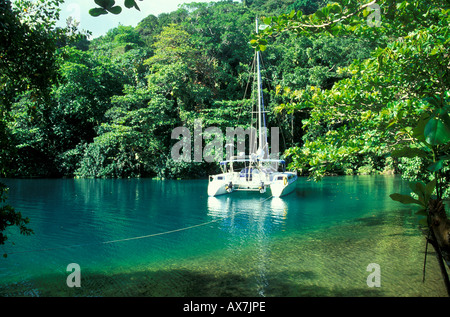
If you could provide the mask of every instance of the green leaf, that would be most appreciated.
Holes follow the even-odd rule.
[[[432,171],[430,172],[435,172],[443,168],[443,166],[444,160],[439,160],[439,161],[432,163],[429,167],[428,165],[427,170]]]
[[[398,123],[398,119],[396,118],[392,119],[391,119],[388,124],[386,128],[389,128],[393,125],[397,123]]]
[[[101,8],[93,8],[89,10],[89,14],[94,17],[96,17],[102,15],[107,14],[107,11],[105,9]]]
[[[426,185],[426,189],[425,191],[426,193],[431,195],[435,188],[436,184],[436,179],[435,179],[431,181]]]
[[[133,0],[125,0],[124,5],[126,6],[124,7],[131,8],[135,6],[135,1]]]
[[[424,132],[425,137],[427,142],[433,145],[438,145],[446,143],[450,140],[450,128],[445,125],[443,121],[439,118],[433,118],[428,121],[425,127]]]
[[[425,203],[428,203],[428,201],[430,198],[436,186],[436,178],[428,183],[427,184],[425,188]]]
[[[264,18],[263,22],[265,23],[263,24],[270,25],[272,21],[272,18],[270,17],[265,17],[267,18]]]
[[[342,7],[337,3],[333,3],[329,8],[330,12],[333,13],[338,14],[342,12]]]
[[[107,9],[107,8],[111,8],[115,3],[115,0],[95,0],[95,3],[101,7]]]
[[[267,40],[263,39],[259,39],[258,42],[259,45],[267,45],[268,44]]]
[[[408,195],[404,195],[396,193],[390,195],[390,198],[395,201],[398,201],[404,204],[416,204],[421,205],[425,207],[423,202],[421,202]]]
[[[435,55],[440,51],[438,47],[435,47],[435,49],[434,47],[430,53],[430,57],[431,56]]]
[[[369,8],[365,8],[363,11],[363,17],[365,18],[370,14],[372,10]]]
[[[426,187],[424,183],[420,182],[411,182],[410,181],[409,186],[413,192],[421,197],[421,196],[423,197],[426,191]]]
[[[116,15],[121,13],[122,9],[120,6],[115,6],[111,8],[106,9],[110,12],[114,14],[116,14]]]
[[[397,9],[400,10],[404,9],[406,7],[407,3],[407,1],[402,1],[404,2],[398,3],[396,5]]]
[[[136,2],[136,0],[125,0],[125,2],[124,3],[127,8],[131,8],[133,7],[139,11],[140,11],[140,9]]]
[[[320,19],[326,18],[325,17],[324,11],[323,13],[320,9],[316,11],[315,16],[319,18]]]
[[[98,5],[102,7],[106,7],[108,3],[108,0],[94,0],[94,2]]]
[[[421,99],[424,101],[435,107],[439,107],[440,105],[440,97],[438,96],[431,96],[433,97],[428,97]]]
[[[290,17],[292,19],[296,13],[296,11],[294,10],[292,10],[289,15],[289,19]]]
[[[450,129],[450,115],[449,117],[448,113],[444,113],[440,116],[445,126]]]
[[[425,141],[425,137],[424,133],[426,124],[429,122],[429,114],[425,113],[423,113],[420,118],[418,122],[416,127],[412,130],[412,136],[416,138],[420,141]]]

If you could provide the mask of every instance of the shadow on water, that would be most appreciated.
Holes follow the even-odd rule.
[[[321,286],[301,285],[289,282],[285,274],[279,273],[266,276],[264,291],[255,283],[256,276],[243,276],[230,273],[213,274],[183,269],[171,269],[173,270],[144,271],[129,273],[105,274],[84,274],[81,280],[81,288],[70,288],[66,286],[65,275],[47,277],[21,283],[16,283],[1,287],[0,296],[29,297],[64,297],[68,296],[120,297],[124,296],[131,297],[258,297],[262,296],[273,297],[334,297],[357,296],[384,296],[379,289],[369,289],[329,288]],[[316,273],[309,271],[290,272],[303,280],[313,280],[318,278]]]

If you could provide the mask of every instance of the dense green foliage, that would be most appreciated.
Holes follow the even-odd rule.
[[[120,26],[109,31],[106,35],[91,41],[87,47],[74,42],[51,49],[53,76],[45,88],[35,91],[47,91],[45,100],[35,94],[33,88],[18,90],[7,98],[10,104],[4,124],[2,155],[9,158],[7,176],[132,177],[148,176],[171,177],[202,177],[217,168],[215,164],[174,162],[170,158],[170,148],[176,142],[169,133],[177,126],[186,126],[192,131],[195,119],[201,119],[203,127],[216,126],[221,128],[247,125],[249,108],[244,99],[249,97],[248,83],[253,51],[249,43],[256,15],[272,26],[251,41],[252,45],[264,51],[264,75],[271,91],[267,93],[270,126],[278,126],[281,130],[281,148],[291,161],[291,168],[316,178],[332,174],[362,174],[384,172],[401,172],[412,179],[429,180],[429,173],[416,173],[434,163],[440,165],[443,178],[446,174],[446,161],[437,158],[445,157],[447,148],[440,143],[436,149],[429,149],[436,157],[414,157],[402,147],[421,115],[432,112],[426,98],[438,95],[442,106],[431,122],[440,133],[447,120],[445,98],[448,88],[448,42],[446,37],[448,25],[448,9],[438,0],[429,6],[415,1],[380,1],[382,25],[371,25],[366,21],[373,12],[368,6],[347,0],[334,3],[319,0],[273,1],[253,0],[240,3],[229,1],[187,4],[172,13],[146,17],[137,27]],[[98,5],[112,14],[116,10],[114,1],[94,1]],[[124,1],[126,8],[134,8],[135,1]],[[23,82],[17,78],[12,83]]]
[[[20,95],[27,95],[29,100],[45,104],[49,98],[51,87],[57,80],[57,45],[67,30],[55,30],[54,25],[59,13],[57,8],[61,1],[57,0],[35,3],[26,0],[18,1],[13,9],[10,1],[0,1],[0,88],[0,176],[9,175],[13,170],[11,164],[18,159],[17,149],[12,142],[13,137],[9,128],[13,120],[11,114],[15,102]],[[7,227],[17,227],[22,234],[31,234],[32,230],[26,226],[30,219],[25,218],[11,206],[7,204],[7,187],[0,182],[0,245],[4,244],[8,239],[6,232]],[[25,110],[24,120],[32,120],[35,107],[31,106]],[[64,37],[67,41],[71,40],[69,35]]]
[[[244,100],[250,96],[248,86],[253,50],[248,43],[254,28],[255,17],[266,12],[286,12],[288,6],[306,6],[305,1],[255,1],[243,4],[227,1],[214,3],[189,3],[174,12],[156,17],[151,15],[141,21],[137,27],[120,26],[111,30],[105,35],[90,42],[88,49],[76,42],[49,49],[53,57],[54,80],[47,84],[46,100],[39,98],[30,90],[21,91],[10,98],[11,104],[5,124],[9,150],[4,153],[10,158],[7,173],[10,177],[139,177],[144,176],[173,177],[203,177],[217,169],[216,164],[198,162],[192,163],[171,161],[170,148],[177,141],[171,139],[171,131],[177,126],[185,126],[192,130],[195,119],[201,119],[204,127],[217,126],[225,133],[225,128],[248,125],[250,105]],[[356,55],[352,54],[341,60],[337,56],[345,50],[345,42],[328,43],[319,39],[293,45],[288,55],[284,44],[276,45],[267,51],[267,64],[265,76],[276,86],[298,73],[306,74],[304,78],[297,80],[299,88],[305,86],[310,79],[328,86],[337,74],[324,74],[323,67],[333,68],[334,61],[339,60],[339,65],[347,65]],[[323,51],[322,61],[305,59],[294,68],[291,61],[297,58],[298,52],[309,50],[309,57],[314,49]],[[288,118],[276,115],[270,123],[277,126]],[[287,127],[285,148],[295,140]],[[354,44],[364,49],[366,43]],[[328,57],[326,52],[335,50],[332,56]]]
[[[439,196],[448,196],[449,172],[448,166],[450,133],[449,106],[450,89],[449,58],[449,4],[445,1],[372,1],[371,5],[378,4],[380,24],[376,25],[369,20],[375,9],[356,1],[344,0],[329,4],[310,16],[295,12],[264,19],[273,26],[265,30],[263,35],[252,40],[252,44],[260,49],[265,49],[271,37],[287,30],[300,36],[299,42],[312,37],[339,39],[354,37],[369,40],[374,46],[368,58],[359,58],[346,67],[340,67],[335,72],[343,77],[328,88],[311,82],[304,90],[288,84],[281,87],[278,93],[286,100],[276,109],[280,112],[308,114],[302,121],[303,141],[286,152],[294,160],[290,167],[303,171],[316,178],[335,173],[355,174],[395,169],[411,180],[427,182],[438,177],[443,188],[438,188]]]

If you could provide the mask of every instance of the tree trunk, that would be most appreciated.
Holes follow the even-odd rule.
[[[428,221],[430,230],[430,237],[429,241],[434,247],[438,261],[447,291],[447,292],[450,297],[450,281],[444,261],[446,262],[448,267],[450,267],[450,221],[446,214],[444,205],[442,200],[432,199],[429,202],[428,211],[429,217]]]

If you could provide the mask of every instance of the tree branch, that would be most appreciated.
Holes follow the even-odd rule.
[[[318,25],[304,24],[300,24],[297,26],[293,26],[290,28],[294,29],[303,27],[310,28],[325,28],[333,24],[340,22],[349,18],[357,14],[365,9],[370,6],[376,3],[379,0],[374,0],[370,2],[364,5],[363,5],[357,10],[332,21]]]

